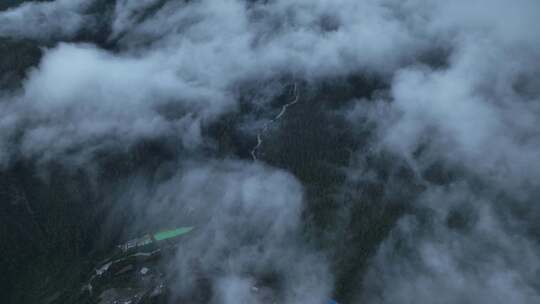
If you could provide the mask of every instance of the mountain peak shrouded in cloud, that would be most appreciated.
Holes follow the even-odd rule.
[[[324,303],[332,295],[341,303],[537,303],[540,299],[540,210],[538,206],[540,166],[540,36],[534,31],[540,20],[540,2],[533,0],[504,1],[350,0],[272,0],[266,1],[218,0],[58,0],[54,1],[7,1],[0,12],[0,185],[0,208],[2,239],[18,245],[2,248],[9,280],[5,280],[7,303],[34,303],[45,294],[63,293],[75,289],[64,279],[76,274],[111,245],[134,234],[184,225],[198,226],[199,234],[162,263],[167,266],[171,302],[188,299],[202,274],[212,287],[211,303],[257,303],[250,291],[260,277],[272,277],[276,286],[270,293],[284,303]],[[195,259],[203,260],[202,267],[191,268]]]

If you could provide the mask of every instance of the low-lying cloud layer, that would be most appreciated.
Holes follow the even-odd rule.
[[[135,215],[135,223],[144,223],[145,228],[172,225],[179,222],[196,226],[194,236],[186,240],[171,263],[171,280],[174,284],[173,297],[184,298],[200,291],[197,284],[201,278],[209,278],[217,290],[214,296],[221,299],[213,299],[221,303],[257,303],[252,287],[264,288],[258,278],[270,277],[278,279],[280,288],[266,295],[283,302],[292,303],[308,301],[316,302],[329,297],[332,279],[325,259],[302,242],[301,214],[304,208],[303,188],[296,178],[286,172],[261,165],[235,161],[213,161],[209,163],[190,162],[174,169],[174,175],[150,178],[143,176],[131,179],[119,190],[118,208],[130,207]]]
[[[425,46],[421,39],[414,36],[395,19],[385,17],[393,12],[375,1],[360,5],[348,0],[338,5],[307,1],[262,4],[239,1],[191,1],[146,1],[142,2],[118,1],[112,14],[110,39],[117,40],[120,50],[115,53],[88,45],[72,44],[61,44],[47,50],[38,69],[30,72],[23,86],[23,93],[15,97],[14,105],[5,105],[3,124],[7,124],[2,135],[7,148],[19,122],[29,116],[33,120],[42,115],[44,122],[38,122],[23,133],[22,143],[35,141],[33,132],[46,132],[47,142],[65,141],[67,145],[79,146],[81,141],[91,142],[93,137],[109,131],[114,139],[121,138],[126,145],[148,135],[159,136],[165,129],[177,127],[178,133],[188,133],[190,143],[199,144],[195,134],[201,124],[237,109],[242,89],[251,82],[263,87],[272,80],[286,77],[311,81],[321,78],[344,76],[357,72],[387,73],[403,62],[413,59],[414,53]],[[89,7],[91,0],[78,5],[61,2],[32,3],[3,12],[0,18],[8,25],[24,30],[24,26],[16,26],[11,16],[26,13],[30,20],[39,19],[42,10],[56,10],[64,12],[76,7],[84,17],[84,7]],[[61,28],[51,28],[49,36],[69,36],[66,31],[75,33],[77,27],[66,26]],[[125,118],[145,127],[133,129],[131,125],[122,126]],[[11,38],[12,30],[6,26],[0,34]],[[173,116],[160,113],[159,108],[173,109]],[[48,118],[63,113],[63,123],[53,125],[60,120]],[[44,153],[38,141],[32,148],[39,154]],[[17,157],[31,155],[36,152],[23,150]],[[84,123],[88,119],[95,121],[94,115],[99,115],[99,123]],[[14,155],[7,155],[4,148],[2,160],[7,161]],[[371,31],[371,24],[377,24],[378,33]],[[75,132],[69,130],[69,126],[74,126]]]
[[[200,236],[191,240],[190,250],[178,252],[172,277],[180,278],[175,296],[183,298],[193,286],[196,275],[190,267],[195,256],[205,261],[202,271],[213,279],[216,303],[256,302],[249,290],[254,276],[276,272],[285,284],[279,296],[286,303],[322,303],[342,281],[354,280],[355,287],[344,300],[366,303],[538,303],[540,296],[539,214],[540,164],[540,37],[534,31],[540,21],[540,4],[533,0],[486,0],[439,2],[420,0],[342,0],[200,1],[120,0],[111,3],[95,0],[28,2],[0,12],[0,37],[6,41],[27,39],[44,48],[39,65],[29,68],[19,87],[4,89],[0,106],[0,168],[6,169],[21,161],[41,165],[59,163],[70,169],[101,170],[100,156],[128,152],[143,141],[168,141],[176,145],[173,165],[157,166],[163,171],[138,173],[123,179],[105,201],[112,201],[112,210],[127,208],[142,223],[189,221],[203,223]],[[312,203],[303,193],[311,185],[285,171],[304,166],[302,161],[281,169],[251,162],[248,151],[220,154],[222,140],[208,130],[227,121],[241,148],[256,142],[255,135],[280,107],[291,86],[298,83],[302,103],[328,109],[328,119],[344,118],[352,142],[334,149],[348,149],[351,160],[347,166],[324,163],[321,167],[346,173],[347,178],[332,198],[343,196],[376,181],[385,193],[412,193],[400,202],[403,211],[383,243],[371,245],[374,254],[353,278],[335,278],[332,262],[322,256],[333,249],[305,245]],[[341,95],[342,84],[353,76],[375,81],[378,89],[359,96]],[[327,233],[341,239],[350,232],[327,226]],[[386,179],[388,168],[411,172]],[[292,112],[287,119],[303,121],[308,113]],[[288,144],[275,138],[270,142],[287,150]],[[107,36],[94,44],[88,33]],[[387,208],[382,202],[370,202],[369,208]],[[349,212],[356,207],[345,204],[340,212]],[[268,159],[269,163],[282,164],[286,161]],[[363,92],[364,88],[353,87],[352,92]],[[336,93],[325,96],[334,86]]]
[[[531,35],[527,28],[537,24],[538,3],[521,1],[514,7],[506,3],[477,1],[465,4],[458,1],[447,4],[436,4],[424,26],[441,37],[448,39],[452,48],[446,67],[412,66],[398,69],[392,78],[388,100],[379,100],[368,108],[359,103],[349,118],[374,120],[378,127],[376,145],[403,158],[417,174],[418,182],[426,188],[413,206],[417,211],[400,219],[397,226],[380,248],[366,279],[368,289],[363,296],[366,301],[379,303],[472,303],[495,302],[534,303],[539,300],[538,281],[540,273],[537,218],[538,179],[540,171],[534,164],[539,162],[540,135],[537,131],[540,117],[537,80],[540,38]],[[427,174],[435,166],[444,167],[451,177],[442,185],[434,184]]]
[[[92,27],[94,21],[92,17],[85,14],[85,10],[88,9],[92,1],[80,0],[62,0],[51,2],[26,2],[15,8],[11,8],[1,13],[0,28],[1,36],[19,39],[24,38],[34,39],[44,41],[59,39],[67,39],[71,38],[84,27]]]

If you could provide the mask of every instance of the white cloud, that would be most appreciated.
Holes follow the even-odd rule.
[[[198,146],[204,143],[200,136],[200,125],[214,121],[222,115],[235,111],[244,83],[254,83],[263,88],[273,80],[288,77],[312,80],[363,72],[385,75],[414,56],[417,51],[428,47],[423,40],[410,33],[392,13],[391,9],[374,0],[359,4],[355,1],[341,0],[339,6],[331,6],[323,1],[278,1],[267,4],[248,5],[243,0],[185,2],[171,1],[156,7],[157,1],[118,1],[113,15],[111,39],[119,39],[120,51],[112,53],[90,45],[62,43],[46,51],[38,68],[31,71],[23,85],[24,94],[15,100],[4,115],[19,118],[6,133],[15,134],[17,128],[22,128],[21,155],[6,158],[20,157],[52,159],[65,157],[67,150],[81,150],[81,161],[93,155],[92,151],[101,141],[128,146],[144,138],[158,138],[168,133],[187,134],[187,139],[180,135],[184,144]],[[73,2],[58,1],[45,4],[26,4],[4,13],[18,15],[30,10],[29,20],[33,20],[34,10],[51,10],[67,14],[72,11],[81,12],[92,2]],[[45,37],[70,36],[63,31],[81,26],[54,27],[52,21],[45,22],[52,27],[32,27],[32,31],[16,25],[18,21],[9,19],[5,24],[31,35],[38,36],[37,28],[43,28]],[[174,113],[175,120],[165,119],[159,109]],[[1,145],[12,152],[13,140]],[[155,6],[153,13],[146,13],[148,8]]]
[[[426,208],[423,216],[406,216],[401,219],[389,238],[383,242],[365,279],[366,285],[364,299],[371,303],[516,303],[537,303],[540,299],[536,284],[540,267],[540,259],[536,242],[511,229],[501,221],[501,216],[495,213],[492,206],[496,198],[477,197],[468,186],[462,184],[443,188],[433,188],[423,194],[417,203]]]
[[[39,40],[70,38],[77,34],[79,30],[85,27],[91,27],[94,21],[90,16],[84,14],[85,9],[92,5],[93,0],[57,0],[52,2],[26,2],[17,7],[9,9],[0,13],[0,37],[25,38]]]
[[[195,225],[194,234],[183,242],[171,266],[173,291],[178,298],[187,297],[198,288],[197,279],[203,277],[210,279],[216,290],[214,295],[218,303],[230,303],[234,300],[244,303],[266,303],[260,301],[269,296],[280,299],[285,303],[323,303],[329,296],[332,286],[332,277],[325,259],[302,242],[301,214],[304,208],[303,188],[298,180],[289,173],[257,164],[235,161],[211,161],[206,163],[194,162],[183,163],[171,177],[153,182],[148,178],[131,179],[125,188],[118,189],[121,193],[116,206],[119,210],[132,210],[136,216],[132,222],[135,227],[152,223],[158,226],[177,225]],[[277,288],[261,284],[260,278],[275,275]],[[252,291],[253,286],[261,288],[260,293]]]

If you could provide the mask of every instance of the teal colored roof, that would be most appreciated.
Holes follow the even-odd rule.
[[[193,230],[194,227],[182,227],[174,229],[158,232],[153,235],[154,239],[157,241],[159,241],[174,238],[178,236],[186,234]]]

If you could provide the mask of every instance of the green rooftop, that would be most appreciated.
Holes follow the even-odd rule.
[[[194,227],[182,227],[174,229],[158,232],[153,235],[153,236],[156,241],[160,241],[177,237],[188,233],[193,230]]]

